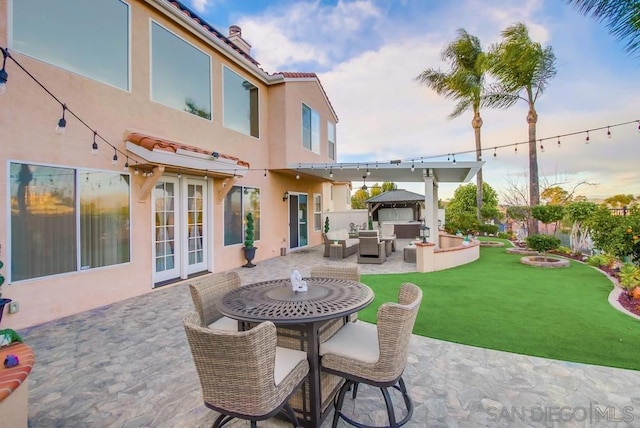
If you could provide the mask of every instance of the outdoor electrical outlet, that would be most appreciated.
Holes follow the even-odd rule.
[[[10,302],[9,305],[9,314],[13,314],[19,312],[19,303],[17,302]]]

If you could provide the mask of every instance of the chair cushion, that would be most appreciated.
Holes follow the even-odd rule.
[[[326,236],[328,240],[334,241],[345,240],[349,239],[349,237],[348,230],[344,229],[338,229],[340,230],[332,231],[328,232]]]
[[[276,386],[280,384],[293,369],[302,361],[306,360],[307,356],[306,352],[297,350],[280,347],[276,347],[275,365],[274,372],[274,379]]]
[[[347,239],[345,243],[346,247],[350,247],[354,246],[359,245],[359,239],[357,238],[349,238],[351,239]]]
[[[326,342],[321,343],[319,351],[320,356],[328,354],[332,354],[368,363],[375,363],[379,358],[379,349],[377,331],[376,325],[360,321],[355,323],[348,323]]]
[[[224,316],[217,320],[212,323],[208,326],[210,329],[221,330],[238,331],[238,321]]]

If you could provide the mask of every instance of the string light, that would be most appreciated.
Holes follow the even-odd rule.
[[[370,176],[370,172],[368,167],[368,163],[367,165],[366,175],[369,176]]]
[[[497,150],[496,152],[497,148],[495,147],[494,148],[494,152],[493,154],[494,160],[497,156]]]
[[[540,151],[544,153],[545,149],[543,144],[542,143],[542,138],[540,141]]]
[[[414,172],[415,170],[415,166],[413,162],[412,163],[411,168],[411,172]]]
[[[267,177],[267,171],[265,168],[264,173],[264,177]]]
[[[179,170],[178,172],[177,177],[179,180],[182,176],[181,172]]]
[[[453,164],[457,163],[456,162],[455,154],[453,154]]]
[[[139,175],[139,171],[138,168],[134,168],[134,175],[137,175],[135,176]]]
[[[588,129],[586,132],[587,136],[586,134],[585,144],[589,144],[590,138]]]
[[[561,142],[559,137],[558,136],[557,143],[557,147],[561,147]]]
[[[514,153],[517,154],[518,150],[518,145],[516,144],[514,149]]]
[[[124,170],[127,171],[129,170],[129,158],[127,155],[124,167]]]
[[[66,130],[66,124],[65,113],[67,109],[66,105],[62,103],[62,107],[63,113],[62,111],[62,116],[59,120],[55,129],[55,132],[60,135],[64,134]]]
[[[611,128],[607,127],[607,136],[610,140],[611,137],[611,134],[610,129]]]
[[[96,141],[97,132],[95,131],[94,130],[92,149],[92,153],[95,157],[98,153],[98,145]]]
[[[329,176],[331,178],[333,178],[333,174],[332,169],[330,169]]]
[[[114,148],[114,153],[111,163],[112,165],[116,165],[116,164],[118,160],[117,152]]]

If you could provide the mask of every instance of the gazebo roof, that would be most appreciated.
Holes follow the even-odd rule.
[[[402,189],[397,189],[395,190],[390,190],[375,196],[371,198],[366,201],[368,203],[387,203],[410,202],[424,202],[425,196],[409,191]]]

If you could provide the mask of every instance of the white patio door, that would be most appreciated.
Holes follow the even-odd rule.
[[[187,277],[191,274],[207,270],[207,216],[207,186],[205,181],[186,178],[165,177],[156,184],[153,194],[153,223],[155,243],[153,247],[154,273],[154,284],[158,285],[163,282]]]

